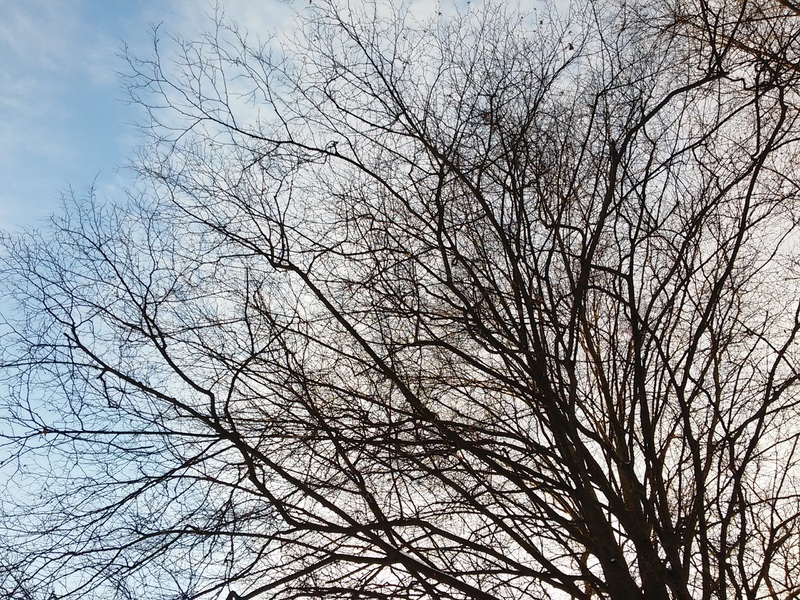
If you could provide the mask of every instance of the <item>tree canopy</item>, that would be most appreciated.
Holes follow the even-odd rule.
[[[788,1],[579,1],[518,11],[479,2],[419,20],[407,6],[316,0],[302,11],[295,37],[262,39],[220,16],[209,34],[196,40],[161,37],[151,57],[130,57],[126,82],[132,99],[146,109],[148,140],[135,162],[139,178],[123,203],[71,198],[49,228],[2,238],[7,309],[0,341],[4,382],[0,427],[7,494],[0,501],[0,586],[9,599],[79,598],[605,599],[790,598],[800,597],[800,375],[798,295],[800,7]]]

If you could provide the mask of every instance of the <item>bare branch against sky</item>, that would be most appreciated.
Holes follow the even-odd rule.
[[[314,0],[274,36],[254,18],[210,11],[203,35],[158,28],[150,48],[129,51],[122,85],[143,116],[144,145],[134,157],[136,180],[116,201],[76,193],[47,228],[3,236],[0,449],[6,493],[0,495],[0,589],[6,598],[413,599],[783,599],[800,597],[800,540],[798,294],[800,11],[791,2],[584,1],[523,11],[480,2],[422,12],[406,5]]]

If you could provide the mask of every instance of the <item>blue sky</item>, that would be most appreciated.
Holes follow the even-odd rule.
[[[0,227],[9,228],[39,224],[58,205],[59,195],[71,186],[82,194],[96,177],[99,188],[107,193],[121,177],[114,171],[136,143],[134,129],[126,124],[138,118],[136,110],[122,102],[122,90],[115,72],[123,68],[123,62],[117,56],[123,38],[138,46],[147,38],[147,3],[118,1],[40,0],[21,2],[4,0],[3,21],[0,25],[0,83],[4,92],[0,97]]]
[[[126,43],[134,55],[147,56],[152,49],[152,27],[160,24],[160,31],[190,38],[209,28],[216,1],[226,16],[261,37],[292,27],[294,10],[301,11],[308,6],[308,0],[0,0],[0,187],[0,230],[16,230],[45,224],[48,216],[60,208],[60,196],[71,191],[82,197],[94,183],[96,195],[101,201],[124,197],[124,189],[131,184],[130,173],[123,167],[143,141],[133,123],[143,121],[142,111],[128,104],[118,71],[126,72],[126,64],[119,54]],[[438,4],[436,0],[405,0],[421,18],[434,13]],[[455,3],[467,7],[465,0],[451,0]]]
[[[121,168],[142,141],[132,123],[143,119],[136,107],[127,105],[118,73],[127,65],[118,55],[124,42],[137,54],[146,54],[150,49],[152,25],[161,23],[162,29],[189,37],[209,25],[210,2],[203,0],[0,0],[0,87],[0,219],[0,230],[41,225],[60,204],[60,195],[71,188],[80,196],[94,183],[100,200],[121,196],[130,175]],[[276,30],[279,15],[286,17],[291,8],[277,0],[222,0],[227,15],[252,29]]]

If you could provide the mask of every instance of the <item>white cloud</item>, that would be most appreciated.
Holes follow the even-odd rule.
[[[0,22],[0,44],[6,48],[4,64],[14,60],[31,68],[59,69],[68,61],[75,32],[80,24],[77,18],[81,2],[59,3],[43,0],[28,0],[24,2],[7,2],[4,7],[3,18]]]

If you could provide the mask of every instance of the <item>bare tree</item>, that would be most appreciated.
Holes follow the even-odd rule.
[[[571,598],[800,598],[799,366],[796,228],[798,221],[798,11],[792,2],[685,2],[584,3],[521,14],[487,6],[419,23],[401,9],[314,2],[293,45],[255,43],[224,19],[200,42],[174,40],[147,60],[131,58],[130,94],[149,111],[150,144],[139,158],[140,188],[124,205],[71,201],[50,230],[5,238],[5,279],[20,309],[7,317],[3,342],[6,379],[3,435],[10,494],[3,499],[0,583],[10,598]]]

